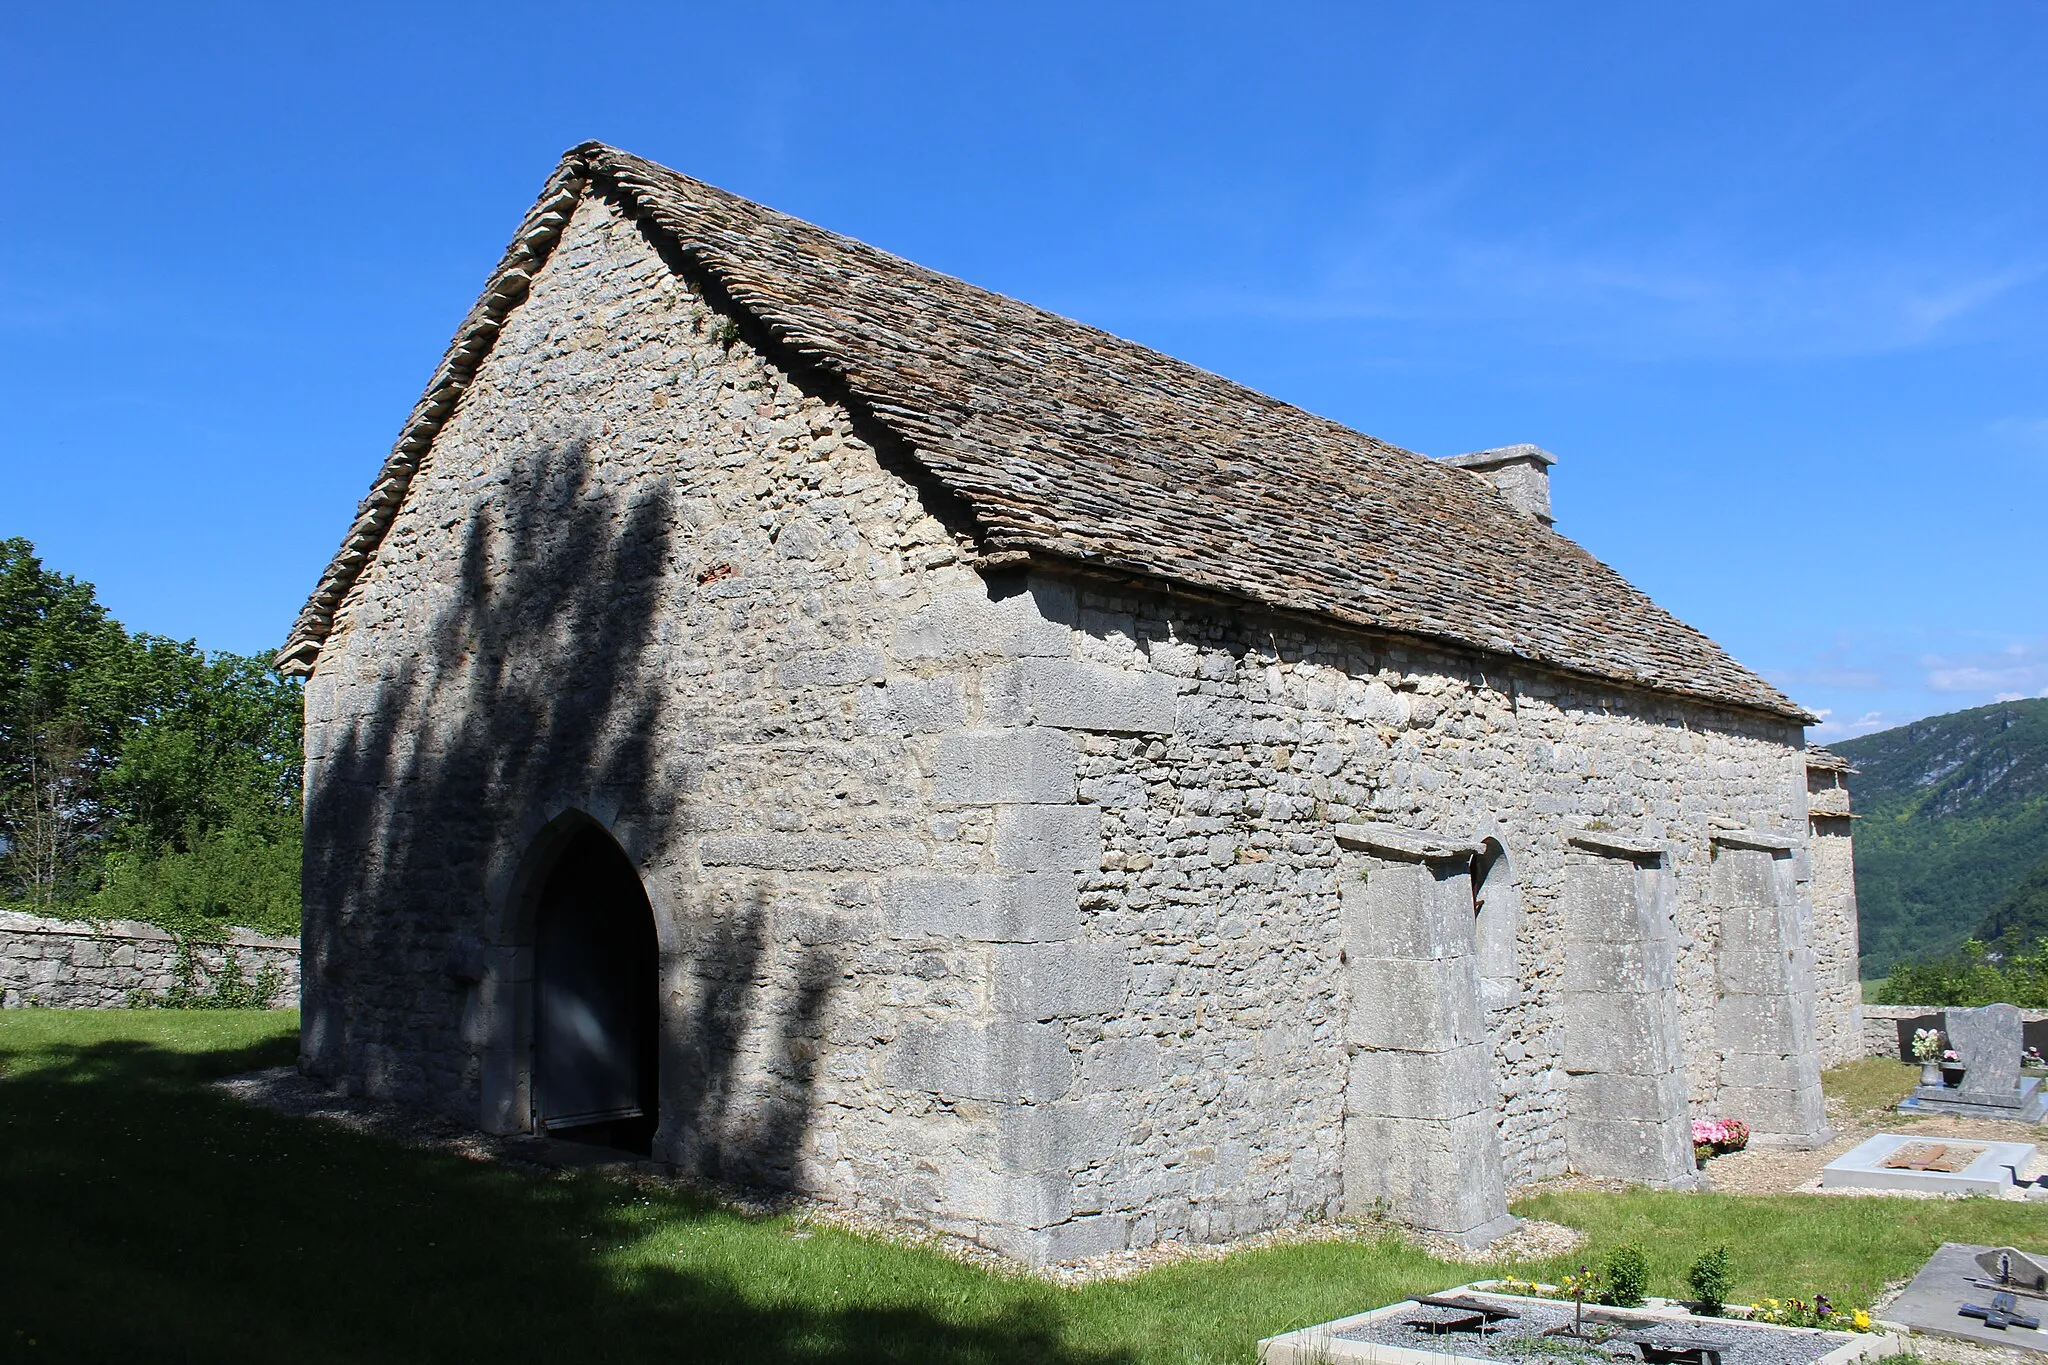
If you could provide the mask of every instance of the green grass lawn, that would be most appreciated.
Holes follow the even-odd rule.
[[[1851,1121],[1881,1124],[1886,1121],[1887,1111],[1912,1092],[1918,1080],[1918,1067],[1883,1057],[1866,1057],[1842,1064],[1822,1074],[1823,1088],[1828,1098],[1843,1103],[1849,1111],[1844,1117]]]
[[[1433,1261],[1398,1243],[1294,1247],[1166,1268],[1134,1281],[1073,1290],[970,1268],[929,1253],[722,1211],[675,1193],[652,1194],[592,1175],[544,1179],[247,1108],[204,1087],[206,1078],[291,1061],[296,1020],[288,1013],[10,1011],[0,1016],[0,1356],[71,1361],[657,1360],[1107,1362],[1249,1361],[1256,1338],[1473,1277],[1472,1269]],[[1717,1242],[1734,1248],[1740,1297],[1830,1292],[1849,1304],[1914,1268],[1941,1240],[2048,1242],[2048,1209],[1995,1202],[1557,1193],[1522,1201],[1517,1211],[1587,1228],[1593,1257],[1623,1239],[1649,1252],[1659,1292],[1678,1293],[1690,1258]],[[1566,1265],[1516,1266],[1524,1277],[1556,1276]]]

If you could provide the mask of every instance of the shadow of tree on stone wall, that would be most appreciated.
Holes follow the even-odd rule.
[[[757,884],[746,893],[744,908],[717,918],[697,959],[698,992],[687,1022],[679,1029],[681,1071],[667,1098],[679,1107],[678,1126],[684,1145],[680,1165],[708,1178],[748,1187],[782,1191],[798,1185],[796,1163],[809,1126],[824,1012],[839,974],[835,957],[822,945],[804,945],[797,953],[790,990],[773,995],[765,974],[772,947],[765,890]],[[761,1072],[749,1075],[748,1036],[757,1026],[766,1026],[767,1042],[753,1055]],[[766,1081],[749,1089],[749,1079]]]
[[[747,1220],[678,1194],[594,1176],[537,1177],[246,1106],[202,1084],[206,1077],[289,1060],[290,1042],[193,1054],[134,1041],[43,1047],[32,1070],[13,1065],[0,1084],[0,1206],[10,1211],[0,1247],[0,1355],[69,1360],[678,1360],[1014,1362],[1108,1365],[1128,1357],[1078,1349],[1063,1341],[1060,1289],[987,1274],[928,1254],[821,1231],[800,1240],[785,1219]]]
[[[346,640],[324,662],[340,687],[375,686],[363,720],[331,740],[308,800],[305,916],[307,1058],[320,1075],[369,1075],[378,1094],[475,1115],[478,1078],[460,1073],[467,987],[446,970],[464,936],[489,937],[487,865],[525,856],[514,844],[538,813],[565,803],[612,812],[644,877],[696,831],[704,752],[662,704],[680,682],[666,674],[656,646],[679,614],[669,584],[687,592],[689,567],[678,563],[668,488],[655,481],[610,485],[588,440],[538,438],[461,533],[461,550],[436,594],[422,584],[412,597],[436,604],[421,638],[432,658],[378,659],[375,682],[350,677]],[[690,1166],[721,1178],[770,1187],[787,1186],[810,1118],[809,1064],[777,1065],[817,1032],[838,968],[828,955],[808,949],[792,964],[774,962],[762,896],[740,907],[667,898],[690,976],[706,987],[664,1026],[682,1030],[683,1075],[664,1080],[664,1102],[682,1104]],[[750,1047],[778,1082],[767,1097],[740,1094]]]

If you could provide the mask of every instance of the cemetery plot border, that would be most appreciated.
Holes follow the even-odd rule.
[[[1880,1132],[1827,1164],[1822,1171],[1822,1189],[1852,1188],[2000,1196],[2016,1186],[2019,1171],[2026,1170],[2038,1152],[2032,1143],[1930,1138]],[[1952,1163],[1939,1157],[1968,1158],[1954,1169],[1947,1169]]]
[[[1485,1365],[1536,1365],[1568,1359],[1594,1365],[1681,1360],[1722,1365],[1850,1365],[1905,1353],[1905,1338],[1892,1332],[1853,1333],[1752,1322],[1736,1318],[1700,1318],[1679,1304],[1653,1299],[1640,1309],[1583,1306],[1584,1337],[1572,1336],[1577,1308],[1572,1303],[1495,1292],[1485,1280],[1261,1340],[1258,1359],[1266,1365],[1341,1365],[1449,1365],[1450,1361]]]

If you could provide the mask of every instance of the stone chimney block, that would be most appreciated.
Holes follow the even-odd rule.
[[[1552,454],[1532,444],[1519,444],[1443,458],[1443,463],[1467,470],[1490,483],[1516,510],[1548,527],[1554,524],[1550,501],[1548,468],[1556,461]]]

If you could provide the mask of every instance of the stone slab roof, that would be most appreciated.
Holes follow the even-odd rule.
[[[309,673],[341,600],[386,531],[415,469],[584,192],[619,198],[787,350],[818,369],[904,442],[910,454],[968,510],[983,554],[994,560],[1054,560],[1322,617],[1373,632],[1420,637],[1563,671],[1808,722],[1813,717],[1571,541],[1517,513],[1483,479],[1360,433],[1129,341],[951,278],[594,142],[567,154],[468,317],[277,660],[285,672]]]
[[[1806,750],[1806,762],[1809,770],[1833,771],[1854,775],[1859,771],[1845,758],[1832,750],[1820,745],[1809,745]]]

